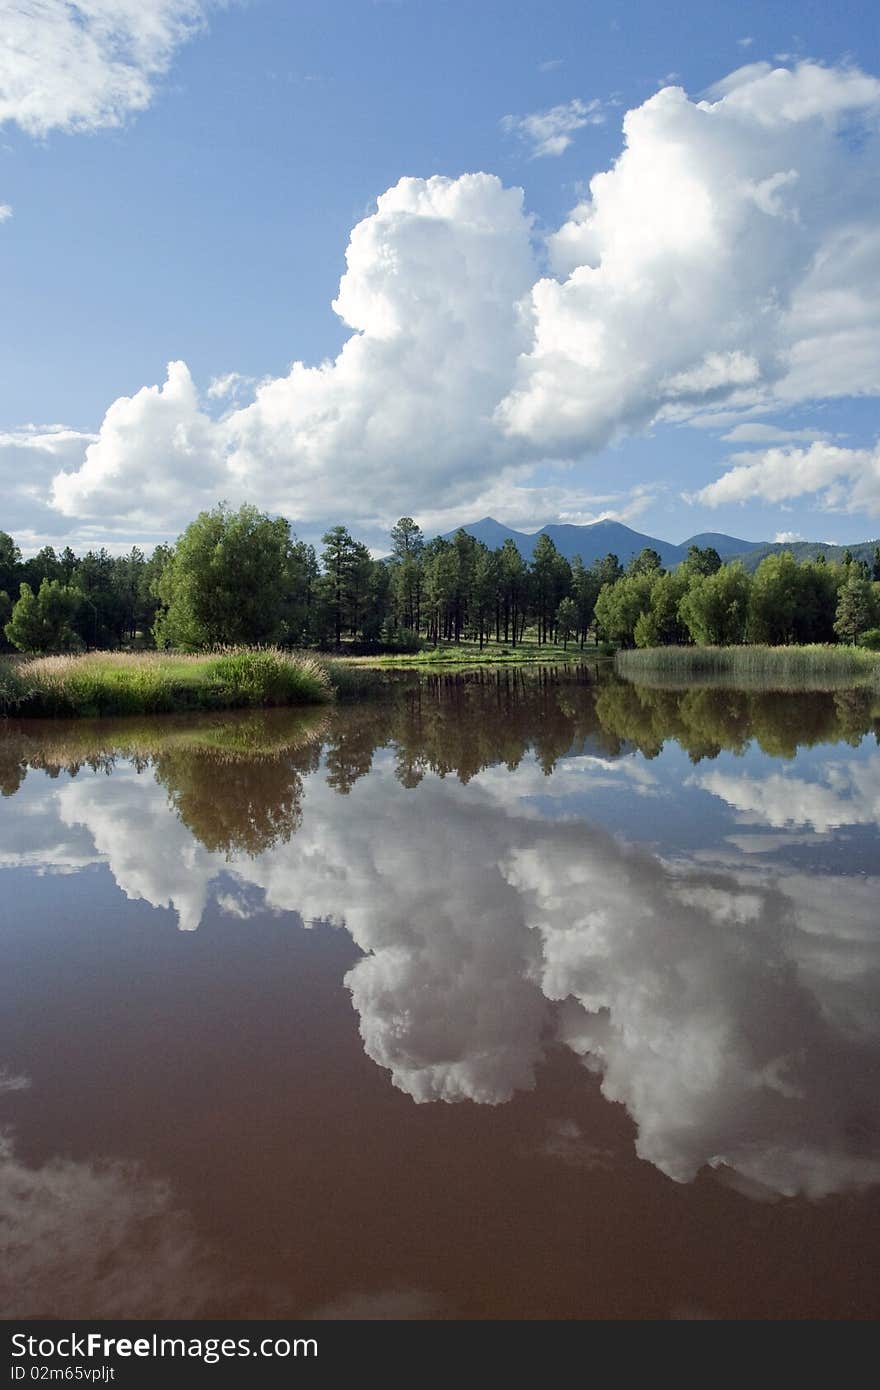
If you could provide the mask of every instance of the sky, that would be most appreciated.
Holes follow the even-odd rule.
[[[523,530],[610,517],[672,542],[711,529],[751,540],[805,538],[847,543],[880,535],[880,25],[869,3],[597,3],[545,0],[0,0],[0,489],[0,523],[29,553],[43,544],[149,548],[222,499],[285,515],[307,541],[340,521],[380,553],[397,516],[412,514],[430,535],[488,515]]]

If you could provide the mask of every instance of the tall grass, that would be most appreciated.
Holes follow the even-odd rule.
[[[55,656],[5,660],[0,671],[0,713],[24,716],[90,716],[146,714],[178,711],[324,703],[333,697],[333,685],[325,667],[309,655],[292,654],[275,648],[232,648],[203,655],[97,652],[76,656]]]
[[[827,688],[831,685],[867,681],[880,682],[880,658],[877,653],[850,646],[814,645],[776,647],[754,645],[734,647],[687,647],[669,646],[621,651],[615,655],[615,667],[621,676],[640,682],[647,680],[674,685],[731,681],[740,684],[796,690]]]

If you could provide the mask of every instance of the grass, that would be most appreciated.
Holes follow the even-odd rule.
[[[322,703],[334,698],[333,678],[326,666],[308,655],[295,654],[272,648],[232,648],[207,654],[93,652],[85,655],[4,659],[0,665],[0,714],[37,717],[127,715]]]
[[[622,651],[616,654],[615,665],[619,674],[631,680],[676,685],[700,683],[730,683],[767,686],[782,690],[828,689],[830,685],[880,681],[880,655],[858,647],[825,645],[783,646],[775,647],[753,645],[730,647],[684,647],[670,646]]]
[[[527,638],[516,646],[491,643],[480,649],[477,643],[442,643],[415,653],[408,653],[339,658],[347,665],[364,669],[392,670],[450,668],[470,668],[478,666],[519,665],[534,663],[580,662],[606,653],[591,646],[581,650],[576,642],[570,642],[567,648],[560,644],[540,644],[534,639]]]

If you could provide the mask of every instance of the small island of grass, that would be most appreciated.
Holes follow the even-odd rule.
[[[61,655],[4,659],[0,665],[0,713],[31,716],[92,716],[141,714],[324,703],[333,698],[334,688],[327,666],[310,656],[271,648],[236,648],[207,654],[94,652],[77,655]]]
[[[880,681],[880,653],[855,646],[820,644],[773,646],[755,644],[734,646],[665,646],[620,650],[615,657],[615,666],[619,674],[632,681],[678,685],[709,681],[767,685],[779,690],[790,689],[827,688],[830,682]]]

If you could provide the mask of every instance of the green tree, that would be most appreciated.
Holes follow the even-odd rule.
[[[796,620],[801,591],[801,578],[798,564],[790,551],[767,555],[759,565],[752,579],[749,608],[748,633],[749,641],[773,645],[789,644],[795,640]]]
[[[577,604],[571,596],[561,599],[556,615],[556,627],[558,636],[562,639],[564,648],[567,649],[568,640],[577,632],[579,620]]]
[[[282,518],[273,519],[248,504],[233,512],[225,503],[201,513],[182,535],[156,581],[155,590],[163,605],[154,627],[157,645],[195,650],[220,644],[249,644],[278,641],[284,637],[288,570],[293,543],[288,522]]]
[[[395,607],[396,627],[418,633],[421,623],[421,606],[422,600],[424,539],[421,529],[411,517],[401,517],[391,531],[393,576],[391,587]]]
[[[660,554],[653,547],[644,547],[639,554],[631,559],[627,571],[631,575],[647,574],[652,575],[664,572]]]
[[[635,642],[635,629],[641,615],[650,611],[654,577],[650,574],[627,574],[615,583],[603,585],[597,598],[595,610],[597,620],[608,638],[630,648]]]
[[[18,595],[19,586],[24,576],[21,571],[22,561],[20,549],[8,533],[0,531],[0,590],[5,591],[13,601]]]
[[[596,561],[592,567],[599,588],[606,584],[613,584],[622,578],[624,571],[616,554],[609,552],[605,557]]]
[[[74,628],[74,621],[80,601],[77,591],[63,585],[57,580],[44,579],[37,594],[26,581],[21,584],[19,597],[12,609],[11,617],[5,625],[5,632],[9,641],[21,651],[44,653],[66,652],[78,649],[81,644]]]
[[[880,582],[880,546],[875,546],[873,556],[873,560],[871,577],[874,582]]]
[[[721,568],[722,560],[717,550],[713,547],[700,547],[692,544],[688,549],[687,556],[684,563],[691,574],[708,576],[715,573]]]
[[[481,651],[496,613],[499,584],[499,559],[497,554],[489,550],[484,544],[480,544],[475,559],[472,576],[471,611],[472,622],[475,627]]]
[[[528,570],[521,554],[512,538],[506,538],[499,552],[499,579],[502,616],[505,644],[509,641],[515,647],[525,624],[528,596]]]
[[[564,557],[560,555],[552,539],[544,533],[540,533],[537,540],[530,568],[532,601],[538,632],[539,643],[543,644],[551,638],[557,610],[562,598],[568,596],[571,586],[571,569]]]
[[[876,608],[874,595],[870,581],[865,577],[857,566],[852,564],[846,581],[840,591],[834,628],[840,638],[855,645],[861,633],[873,627],[875,622]]]
[[[679,603],[679,615],[693,641],[701,645],[738,645],[745,640],[749,611],[751,580],[741,563],[735,562],[708,574],[698,574],[692,579]]]
[[[595,569],[585,567],[581,555],[575,555],[571,563],[571,596],[575,602],[577,613],[577,635],[582,649],[595,618],[595,605],[600,586]]]
[[[633,635],[637,646],[679,645],[689,640],[689,633],[679,614],[679,606],[688,586],[689,576],[683,565],[671,573],[662,572],[653,576],[649,608],[641,613],[634,626]]]

